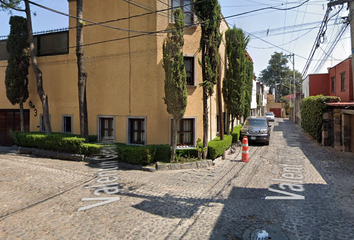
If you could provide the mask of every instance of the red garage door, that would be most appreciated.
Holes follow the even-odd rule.
[[[281,117],[281,108],[270,108],[270,111],[274,113],[275,117]]]

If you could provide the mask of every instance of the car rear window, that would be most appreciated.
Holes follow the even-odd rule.
[[[244,124],[246,126],[262,127],[265,127],[266,129],[267,125],[267,121],[264,119],[247,119]]]

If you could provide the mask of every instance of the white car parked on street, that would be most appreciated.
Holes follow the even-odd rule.
[[[266,118],[269,122],[270,121],[274,122],[274,119],[275,117],[273,112],[266,112]]]

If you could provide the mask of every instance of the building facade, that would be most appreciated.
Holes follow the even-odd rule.
[[[96,24],[86,23],[84,30],[84,42],[86,66],[88,76],[87,87],[87,95],[89,134],[98,136],[99,141],[118,142],[137,145],[158,144],[171,144],[171,123],[172,117],[168,114],[163,100],[164,94],[164,80],[165,76],[162,64],[163,55],[162,47],[168,28],[174,21],[172,13],[168,8],[177,4],[182,4],[186,23],[184,51],[187,79],[188,103],[185,115],[178,128],[178,144],[182,146],[194,146],[198,138],[202,139],[203,123],[202,89],[199,85],[202,81],[202,71],[197,59],[201,59],[201,54],[198,50],[201,34],[200,25],[193,25],[198,22],[192,10],[192,1],[148,0],[140,0],[141,5],[136,6],[124,1],[107,0],[105,4],[92,0],[88,0],[84,2],[83,17],[95,22],[104,22],[115,29]],[[44,91],[48,94],[50,118],[53,132],[65,132],[79,134],[78,77],[75,51],[76,47],[76,19],[70,19],[68,31],[58,33],[58,37],[48,33],[36,37],[41,39],[37,45],[38,63],[43,75]],[[37,94],[34,72],[30,68],[29,81],[29,97],[24,107],[29,113],[28,127],[30,131],[44,131],[41,103]],[[209,100],[209,141],[217,135],[217,121],[218,115],[217,92],[215,87],[214,95]],[[11,105],[7,99],[4,84],[0,88],[0,110],[17,110],[18,106]],[[224,78],[225,68],[225,42],[224,37],[220,47],[221,69],[220,79]],[[0,81],[4,82],[7,62],[3,57],[0,63]],[[76,16],[76,1],[69,0],[69,14]],[[220,31],[224,33],[228,28],[227,22],[221,21]]]
[[[320,74],[309,74],[305,79],[302,84],[302,91],[305,97],[320,95],[321,94],[327,96],[336,96],[340,97],[342,102],[353,102],[353,77],[351,61],[352,62],[351,56],[343,61],[333,67],[328,69],[328,73]]]

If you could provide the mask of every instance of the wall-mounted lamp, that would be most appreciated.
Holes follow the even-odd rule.
[[[35,104],[34,106],[32,102],[30,99],[29,103],[28,103],[30,108],[35,108]]]

